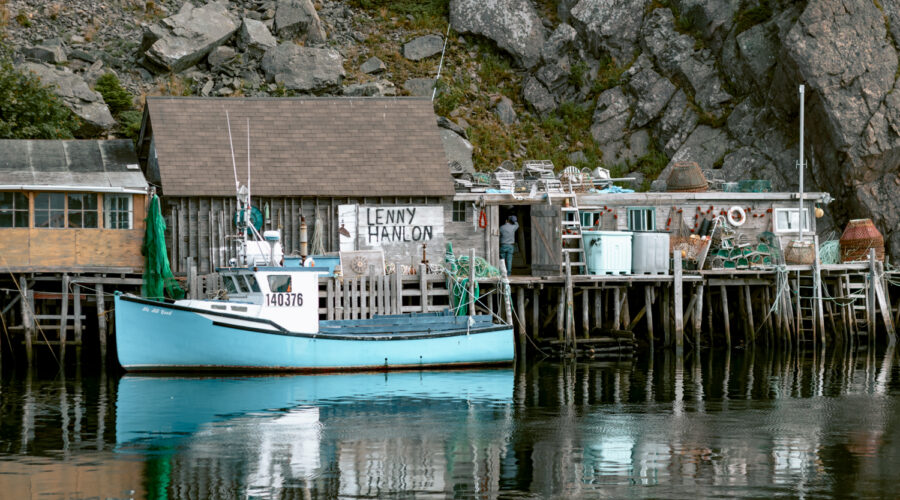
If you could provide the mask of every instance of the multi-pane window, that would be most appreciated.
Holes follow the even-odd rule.
[[[627,211],[628,231],[655,231],[655,208],[651,207],[629,207]]]
[[[466,222],[466,203],[461,201],[454,201],[452,209],[452,222]]]
[[[774,226],[775,232],[795,232],[800,230],[799,224],[800,220],[799,213],[799,208],[775,208]],[[803,231],[810,231],[810,224],[809,211],[804,208],[803,215]]]
[[[98,213],[97,194],[87,193],[68,193],[68,208],[67,206],[68,222],[67,227],[72,228],[98,228]]]
[[[39,228],[65,228],[65,211],[66,195],[63,193],[37,193],[34,198],[34,227]]]
[[[106,194],[104,197],[104,206],[103,210],[104,218],[104,228],[111,229],[131,229],[133,224],[133,215],[132,196],[128,194]]]
[[[29,208],[27,196],[23,193],[17,192],[0,192],[0,227],[10,228],[15,227],[28,227],[29,222],[28,217]]]

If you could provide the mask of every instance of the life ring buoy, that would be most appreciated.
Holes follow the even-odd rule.
[[[744,209],[738,206],[733,206],[728,210],[727,215],[728,222],[734,226],[742,226],[746,221],[746,215]]]
[[[482,209],[480,212],[479,217],[478,223],[479,227],[483,229],[487,227],[487,218],[485,210]]]

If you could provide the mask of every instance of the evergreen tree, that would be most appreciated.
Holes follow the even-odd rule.
[[[35,75],[21,73],[13,64],[7,49],[0,47],[0,138],[7,139],[70,139],[79,127],[79,120],[60,100],[51,90],[43,86]]]

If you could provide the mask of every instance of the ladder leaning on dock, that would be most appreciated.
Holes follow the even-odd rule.
[[[571,274],[587,274],[587,264],[582,231],[581,216],[576,194],[570,190],[561,195],[564,201],[561,210],[562,215],[561,219],[561,235],[563,246],[562,250],[569,258],[563,260],[563,266],[569,266],[570,271],[577,270],[581,272],[574,272]],[[571,247],[565,243],[568,241],[574,241],[575,246]],[[567,269],[563,269],[564,274]]]

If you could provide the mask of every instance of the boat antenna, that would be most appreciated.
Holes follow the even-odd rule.
[[[234,152],[232,136],[230,124],[230,119],[229,114],[227,109],[223,106],[224,112],[225,110],[227,125],[232,162],[233,164],[233,168],[235,183],[236,193],[238,202],[240,205],[240,187],[237,174],[235,156]]]
[[[436,95],[437,87],[437,83],[439,80],[441,72],[444,59],[444,56],[449,36],[451,26],[449,22],[448,24],[447,31],[441,53],[441,56],[432,95],[431,99],[433,102]]]
[[[799,168],[799,197],[798,224],[799,228],[798,233],[798,243],[802,241],[803,236],[804,186],[804,109],[805,85],[799,85],[800,105],[800,127]]]
[[[250,131],[249,118],[247,118],[247,178],[248,204],[250,199],[251,193],[251,175],[250,152]]]

